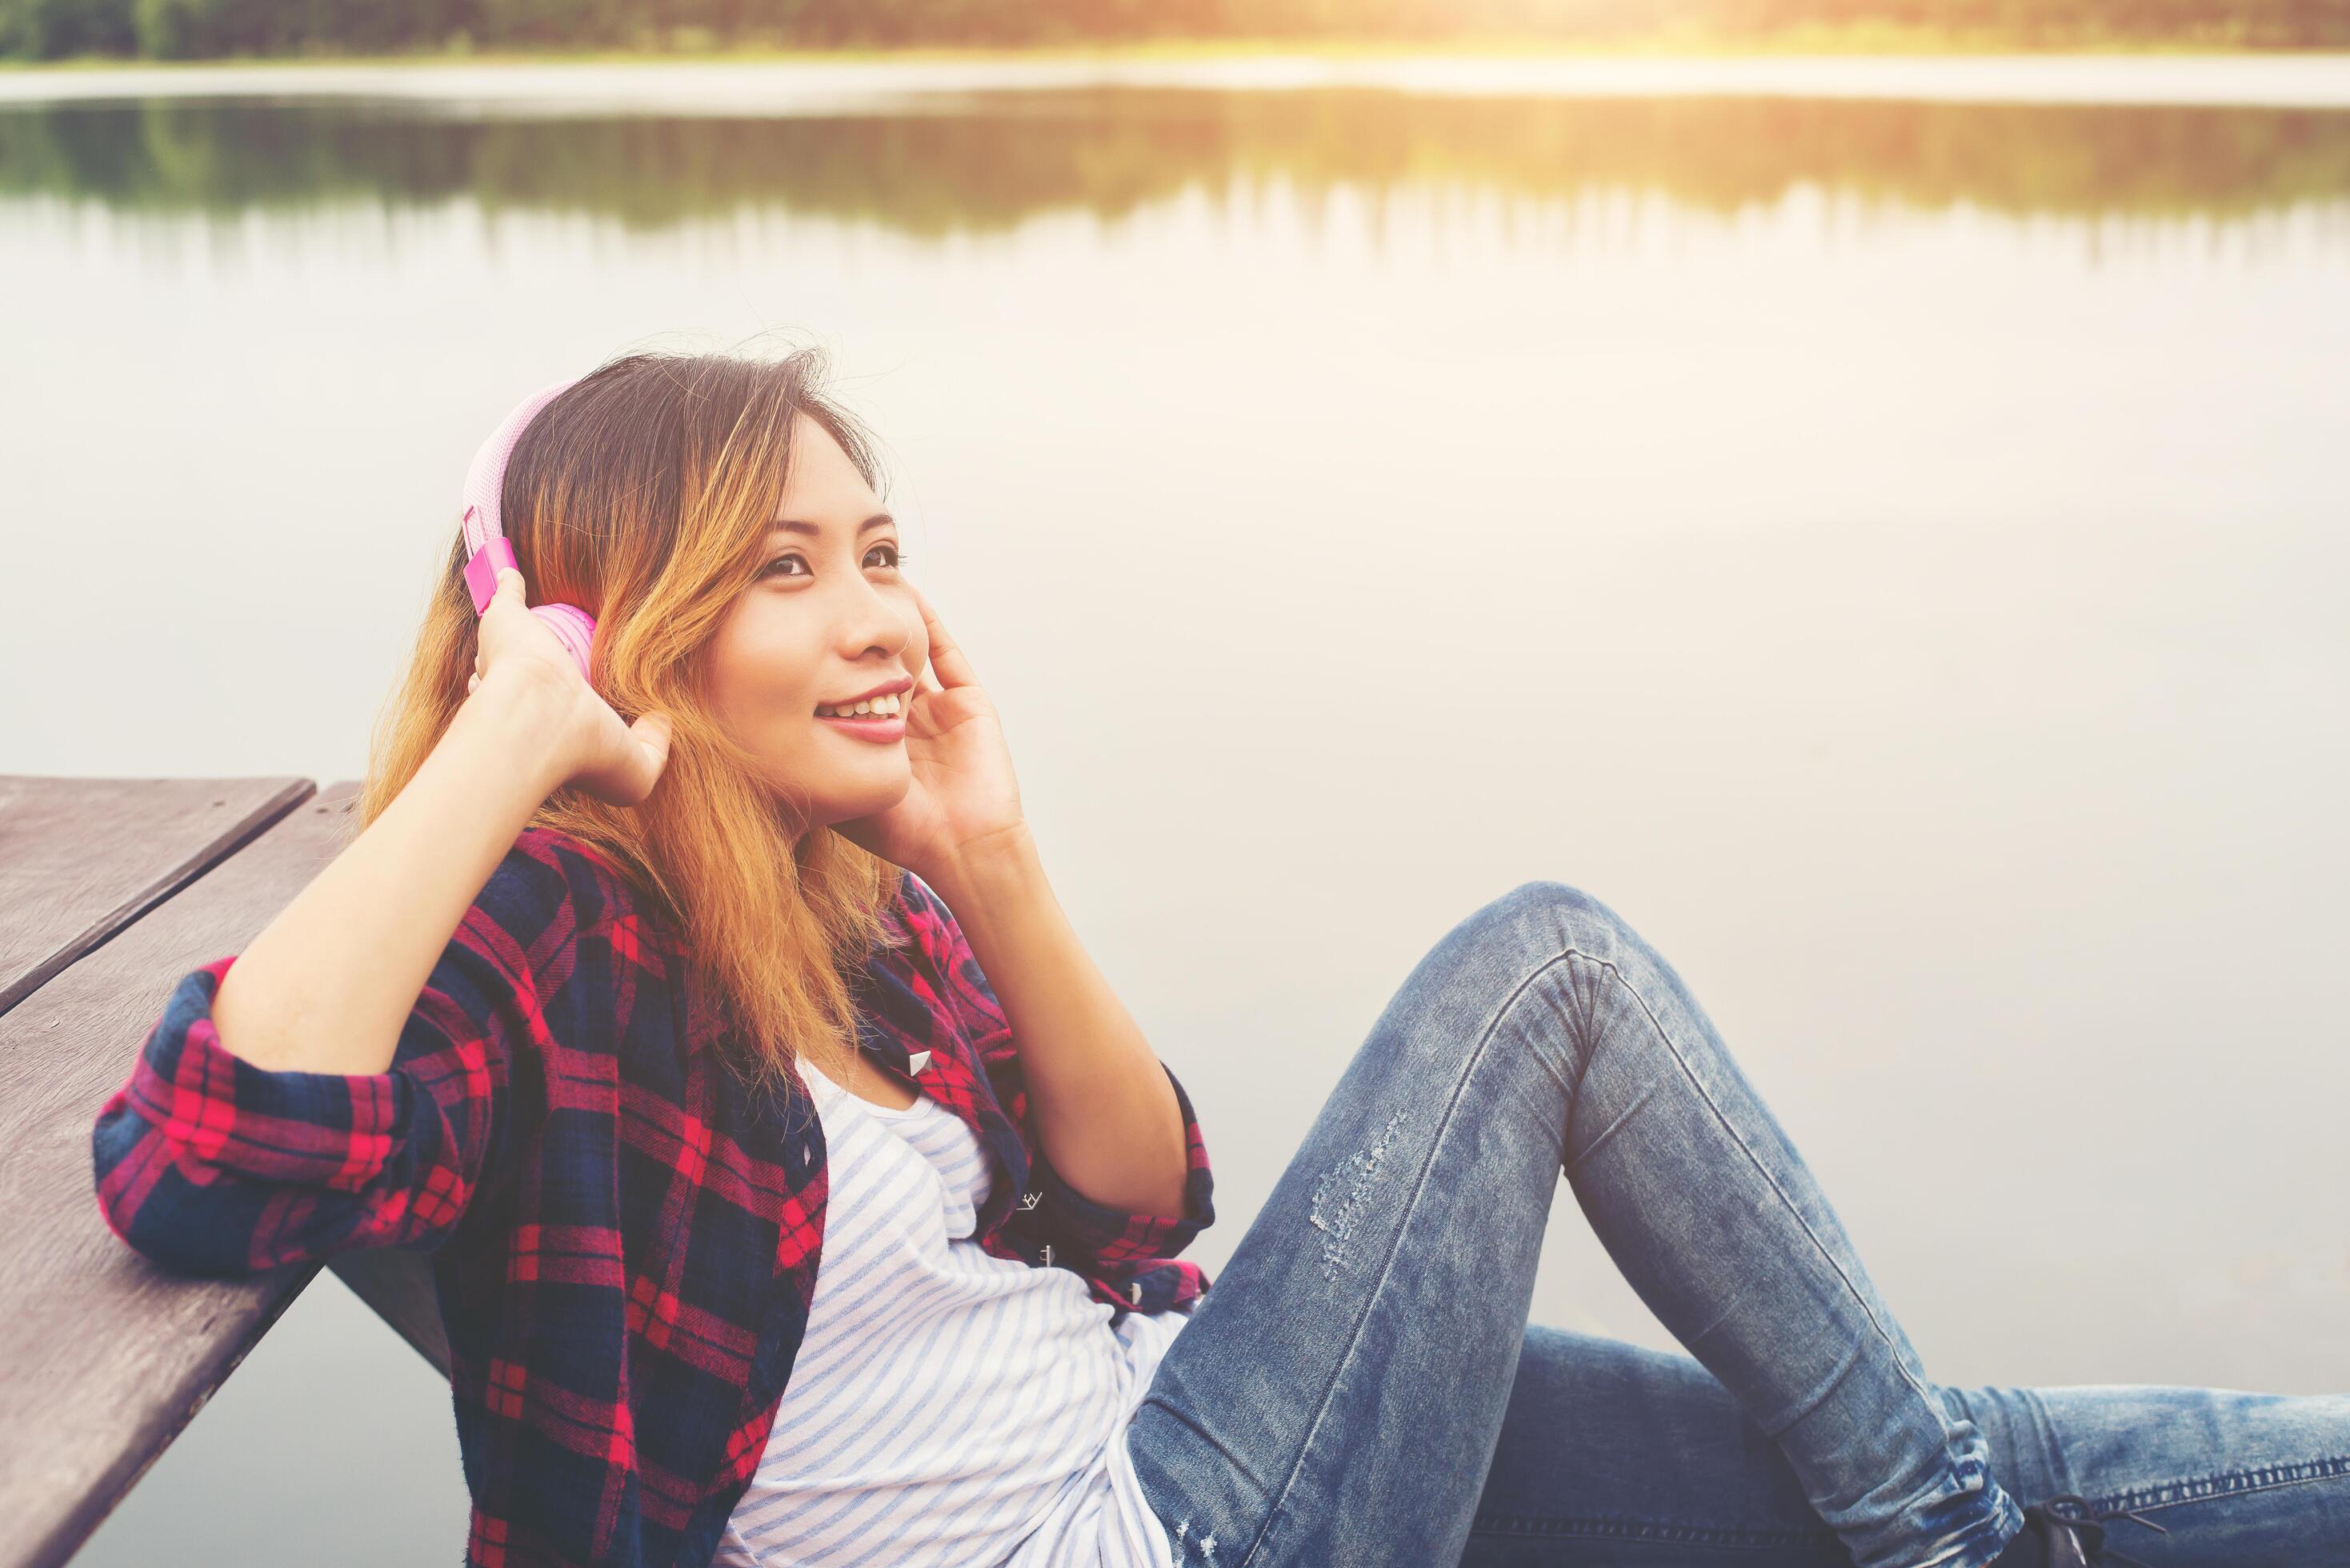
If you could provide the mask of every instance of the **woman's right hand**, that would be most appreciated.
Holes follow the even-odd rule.
[[[614,805],[637,805],[650,794],[667,762],[673,730],[667,715],[649,712],[629,724],[593,690],[556,636],[526,608],[522,574],[507,567],[497,572],[494,594],[479,619],[475,667],[466,687],[469,698],[483,683],[493,679],[552,697],[562,714],[559,763],[566,782]]]
[[[503,570],[479,624],[474,677],[445,731],[394,796],[259,934],[221,979],[211,1013],[224,1048],[259,1068],[350,1075],[386,1073],[395,1062],[421,995],[472,909],[552,793],[568,784],[616,805],[639,805],[651,794],[668,762],[673,728],[668,714],[649,714],[628,725],[590,687],[556,634],[526,607],[522,575]],[[546,877],[532,871],[527,885],[550,895]]]

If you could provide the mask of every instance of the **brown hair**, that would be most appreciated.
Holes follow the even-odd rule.
[[[557,396],[531,421],[510,457],[501,495],[504,524],[533,602],[576,603],[596,618],[592,685],[626,719],[660,710],[675,722],[668,764],[651,794],[637,807],[614,806],[567,786],[556,791],[531,820],[589,843],[621,867],[636,895],[681,934],[700,981],[733,1021],[745,1050],[736,1061],[754,1084],[774,1085],[797,1053],[833,1073],[855,1052],[856,1012],[846,973],[883,937],[885,912],[899,886],[899,869],[827,828],[802,833],[751,770],[750,760],[720,728],[704,696],[702,652],[733,599],[754,582],[784,489],[794,420],[816,419],[872,484],[879,473],[869,437],[820,390],[822,352],[802,348],[779,359],[640,352],[608,362]],[[475,653],[475,616],[461,575],[465,548],[459,538],[429,602],[406,677],[380,720],[359,813],[362,827],[374,820],[422,766],[463,700]]]

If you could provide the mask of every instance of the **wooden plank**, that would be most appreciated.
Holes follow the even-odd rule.
[[[0,1014],[5,1012],[74,961],[95,950],[285,815],[316,791],[311,780],[286,778],[206,780],[62,778],[0,775]]]
[[[172,984],[192,967],[241,950],[348,840],[355,786],[340,784],[297,808],[192,885],[52,979],[0,1018],[0,1212],[9,1216],[9,1267],[0,1277],[0,1314],[11,1339],[0,1364],[0,1565],[64,1563],[181,1430],[317,1270],[314,1263],[232,1282],[174,1274],[152,1264],[109,1231],[94,1198],[90,1130],[101,1104],[124,1080]]]

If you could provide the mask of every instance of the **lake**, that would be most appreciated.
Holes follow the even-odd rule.
[[[1934,1375],[1947,1383],[2209,1383],[2293,1392],[2349,1388],[2349,975],[2350,621],[2350,63],[2152,58],[2059,61],[1231,61],[1024,65],[275,67],[0,72],[0,514],[7,528],[0,773],[352,776],[448,541],[473,446],[525,392],[627,349],[826,347],[841,396],[880,432],[910,563],[998,701],[1060,898],[1201,1110],[1220,1181],[1209,1268],[1227,1258],[1359,1040],[1417,956],[1477,905],[1534,877],[1586,887],[1639,925],[1687,977],[1817,1173]],[[403,1563],[462,1554],[466,1507],[445,1387],[328,1276],[306,1294],[78,1560]],[[1669,1345],[1561,1193],[1534,1305],[1541,1321]]]

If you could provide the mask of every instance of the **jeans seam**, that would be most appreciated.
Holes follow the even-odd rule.
[[[1347,1347],[1335,1365],[1335,1369],[1300,1444],[1297,1458],[1266,1511],[1263,1521],[1241,1558],[1238,1568],[1247,1568],[1253,1563],[1274,1521],[1279,1517],[1322,1428],[1333,1400],[1357,1350],[1365,1323],[1391,1274],[1403,1236],[1466,1086],[1511,1009],[1534,982],[1570,955],[1569,949],[1538,964],[1510,992],[1461,1063],[1429,1143],[1427,1153],[1405,1199],[1388,1251],[1349,1329]]]
[[[1805,1216],[1725,1115],[1697,1075],[1690,1067],[1681,1048],[1637,990],[1612,961],[1572,949],[1568,951],[1599,964],[1637,1005],[1685,1077],[1721,1127],[1793,1216],[1823,1260],[1827,1262],[1887,1346],[1896,1351],[1894,1362],[1905,1380],[1947,1430],[1949,1414],[1902,1362],[1894,1341],[1848,1273],[1819,1237]]]
[[[2034,1434],[2043,1451],[2043,1459],[2049,1474],[2057,1480],[2059,1491],[2078,1494],[2079,1489],[2067,1456],[2056,1433],[2053,1416],[2036,1390],[2027,1388],[2021,1391],[2026,1408],[2032,1415]]]
[[[2288,1465],[2263,1466],[2136,1488],[2096,1501],[2100,1512],[2146,1511],[2230,1499],[2259,1492],[2350,1476],[2350,1456],[2332,1456]],[[2194,1495],[2168,1495],[2182,1487],[2209,1487],[2212,1489]]]
[[[1480,1517],[1472,1525],[1471,1535],[1507,1539],[1575,1538],[1659,1541],[1681,1544],[1771,1548],[1796,1545],[1840,1545],[1836,1536],[1825,1527],[1758,1530],[1722,1526],[1693,1525],[1650,1520],[1506,1514]]]
[[[1612,960],[1570,946],[1563,956],[1580,956],[1601,967],[1638,1009],[1683,1075],[1723,1130],[1765,1181],[1861,1310],[1891,1355],[1896,1368],[1942,1434],[1943,1476],[1946,1481],[1959,1473],[1950,1449],[1950,1412],[1905,1365],[1895,1342],[1870,1303],[1793,1199],[1722,1111],[1700,1078],[1690,1068],[1680,1045],[1643,997]],[[1993,1511],[1993,1525],[1996,1530],[2005,1514],[2017,1513],[2012,1498],[2005,1511]],[[1987,1463],[1981,1467],[1986,1488],[1997,1488]],[[1907,1501],[1902,1512],[1914,1515],[1919,1500]],[[1939,1501],[1954,1493],[1944,1489],[1927,1501]]]

